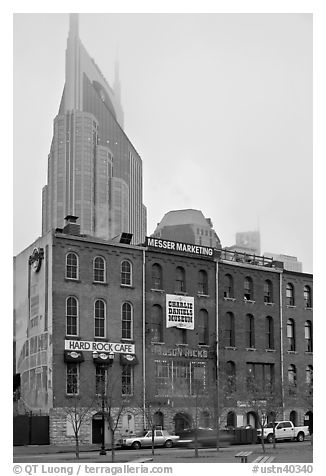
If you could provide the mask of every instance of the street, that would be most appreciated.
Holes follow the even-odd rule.
[[[255,444],[251,445],[234,445],[222,448],[218,451],[214,448],[199,448],[199,457],[195,459],[195,451],[193,448],[189,449],[179,448],[155,448],[155,452],[153,460],[147,462],[164,464],[171,463],[236,463],[235,454],[240,451],[248,450],[254,452],[247,462],[249,462],[262,453],[262,448],[260,444]],[[99,455],[99,451],[81,451],[79,460],[77,460],[73,451],[69,452],[41,453],[42,447],[35,446],[35,452],[29,446],[27,449],[23,447],[14,447],[14,453],[13,462],[18,464],[27,463],[65,463],[72,462],[101,464],[102,463],[111,463],[111,450],[104,456]],[[266,445],[266,454],[271,454],[275,456],[274,462],[279,463],[313,463],[313,447],[310,441],[305,441],[301,443],[295,442],[287,442],[277,443],[275,450],[272,445]],[[127,450],[116,450],[114,463],[120,464],[143,458],[143,459],[152,458],[151,449]],[[52,450],[58,452],[58,446]]]

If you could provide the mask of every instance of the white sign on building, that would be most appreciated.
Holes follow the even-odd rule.
[[[166,296],[166,328],[175,327],[185,329],[194,329],[194,297],[185,296],[168,294]]]
[[[65,340],[65,350],[82,351],[103,352],[116,353],[120,353],[135,354],[135,345],[128,343],[119,343],[99,342],[85,341],[69,340]]]

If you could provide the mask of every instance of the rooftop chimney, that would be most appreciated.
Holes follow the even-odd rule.
[[[66,223],[63,228],[62,232],[65,234],[73,235],[78,236],[80,235],[80,226],[81,225],[77,224],[78,217],[72,215],[68,215],[65,217],[65,221]]]

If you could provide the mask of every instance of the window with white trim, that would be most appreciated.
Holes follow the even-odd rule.
[[[94,258],[93,265],[93,281],[98,283],[102,283],[106,282],[106,263],[104,258],[100,256],[98,256]]]
[[[69,252],[66,256],[66,278],[69,279],[73,279],[77,280],[79,277],[79,261],[78,256],[77,254],[73,252]]]
[[[121,315],[122,321],[122,338],[125,339],[132,339],[133,337],[133,308],[131,304],[129,302],[125,302],[124,304],[123,302],[121,313],[123,314]]]
[[[100,299],[99,299],[95,301],[94,306],[94,337],[105,337],[106,333],[106,305],[104,301]]]
[[[69,336],[78,336],[78,302],[77,298],[71,296],[66,299],[66,335]]]

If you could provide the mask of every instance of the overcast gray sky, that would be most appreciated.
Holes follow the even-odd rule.
[[[220,14],[216,13],[188,14],[95,14],[80,14],[80,37],[89,54],[93,57],[109,83],[113,83],[114,62],[118,51],[126,133],[143,160],[144,202],[148,210],[148,235],[167,211],[185,208],[201,209],[206,217],[210,217],[224,247],[235,243],[235,232],[260,229],[263,252],[283,253],[297,256],[306,272],[312,272],[312,14]],[[14,254],[18,253],[41,234],[41,191],[46,182],[47,161],[52,135],[53,120],[58,111],[65,78],[65,53],[68,30],[68,14],[29,14],[14,15]]]

